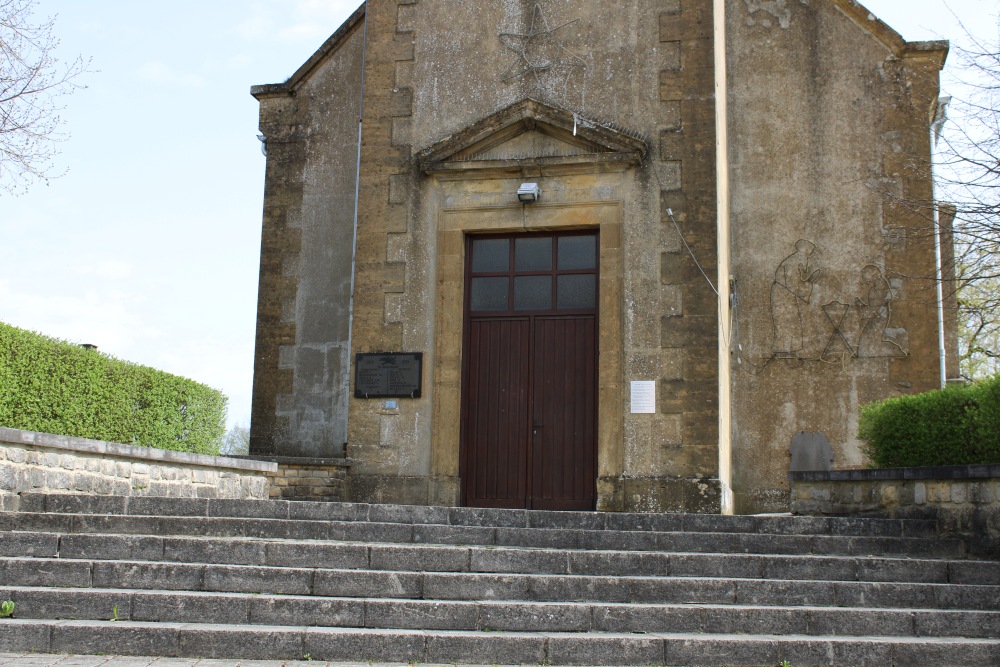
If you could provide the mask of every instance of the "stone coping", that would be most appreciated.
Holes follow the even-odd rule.
[[[325,458],[254,455],[244,456],[235,457],[242,460],[252,460],[277,463],[278,464],[312,466],[327,466],[350,467],[354,464],[354,460],[342,457],[331,457]]]
[[[801,471],[788,473],[788,480],[793,481],[811,482],[844,481],[913,480],[928,479],[973,479],[1000,478],[1000,464],[990,464],[988,465],[967,465],[920,467],[819,471]]]
[[[29,431],[4,427],[0,427],[0,446],[7,444],[38,447],[73,452],[160,462],[183,465],[230,469],[257,472],[275,472],[279,468],[275,462],[198,454],[145,447]]]

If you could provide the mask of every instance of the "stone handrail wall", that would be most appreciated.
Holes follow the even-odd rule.
[[[932,467],[788,473],[791,484],[791,510],[793,514],[814,515],[850,515],[895,518],[915,518],[936,520],[940,535],[960,537],[965,540],[972,555],[1000,558],[1000,465],[969,465]]]
[[[185,453],[0,427],[0,510],[16,509],[19,492],[74,493],[125,496],[158,496],[245,499],[267,499],[271,493],[268,475],[277,472],[277,463]]]

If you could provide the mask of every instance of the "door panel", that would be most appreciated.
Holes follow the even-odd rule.
[[[527,491],[528,434],[523,427],[528,418],[530,319],[518,320],[489,320],[473,321],[470,326],[468,351],[469,357],[468,385],[465,393],[466,457],[472,463],[466,480],[468,496],[475,499],[477,505],[496,507],[523,507]]]
[[[536,318],[532,351],[533,358],[532,443],[532,507],[539,509],[592,509],[595,501],[594,488],[596,456],[595,347],[595,318]]]

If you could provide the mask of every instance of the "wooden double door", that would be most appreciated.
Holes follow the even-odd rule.
[[[596,232],[468,237],[467,246],[461,457],[463,503],[470,506],[570,510],[594,510],[596,495],[599,244]]]

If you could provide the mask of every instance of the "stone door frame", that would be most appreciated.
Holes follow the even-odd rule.
[[[601,478],[617,478],[623,473],[622,389],[623,349],[623,312],[624,294],[622,240],[625,204],[620,200],[597,200],[538,203],[523,207],[512,196],[513,204],[500,206],[458,205],[440,207],[436,216],[437,265],[435,287],[435,349],[433,375],[432,476],[459,478],[460,431],[466,235],[472,233],[506,233],[599,228],[600,318],[598,328],[598,509],[608,505],[613,488],[601,484]],[[608,174],[616,182],[620,176]]]

